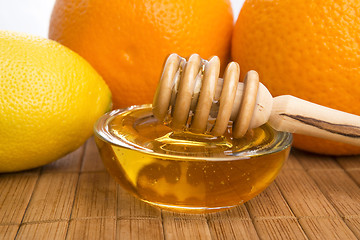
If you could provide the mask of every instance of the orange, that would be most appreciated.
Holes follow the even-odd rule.
[[[109,86],[113,94],[114,108],[125,107],[136,104],[151,103],[166,57],[171,53],[177,53],[184,57],[188,56],[193,53],[197,53],[205,59],[217,54],[224,63],[230,58],[230,45],[233,26],[233,15],[230,0],[166,0],[162,1],[154,0],[145,1],[141,0],[57,0],[53,10],[50,24],[49,37],[61,43],[78,53],[90,62],[93,66],[103,77]]]
[[[243,78],[245,73],[251,69],[259,71],[260,79],[274,96],[288,94],[323,105],[360,116],[360,24],[359,20],[360,16],[360,1],[348,0],[316,0],[301,0],[297,1],[287,0],[248,0],[244,4],[234,28],[232,43],[232,58],[240,64]],[[360,153],[359,147],[332,142],[310,137],[294,135],[294,146],[301,149],[317,153],[335,155],[347,155]]]

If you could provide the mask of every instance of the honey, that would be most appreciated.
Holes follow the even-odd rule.
[[[233,207],[246,202],[261,192],[275,179],[288,155],[291,142],[291,134],[277,132],[266,124],[251,130],[241,139],[233,139],[230,127],[224,136],[216,137],[205,134],[196,134],[188,132],[173,132],[171,128],[160,122],[153,116],[150,105],[145,105],[122,110],[116,110],[106,115],[99,120],[95,128],[96,141],[105,166],[114,179],[125,189],[143,201],[167,210],[196,213],[210,212]]]

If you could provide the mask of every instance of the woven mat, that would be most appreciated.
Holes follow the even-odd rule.
[[[89,139],[86,144],[74,152],[53,163],[38,169],[17,173],[0,175],[0,239],[182,239],[336,239],[360,239],[360,156],[335,158],[319,156],[293,150],[281,173],[272,185],[260,195],[241,206],[218,213],[199,215],[180,214],[159,210],[144,203],[129,195],[110,178],[100,159],[93,139]]]

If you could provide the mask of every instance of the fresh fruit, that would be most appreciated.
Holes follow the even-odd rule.
[[[286,94],[292,95],[323,105],[360,116],[360,46],[360,24],[358,20],[360,16],[360,1],[346,0],[319,1],[301,0],[297,1],[283,0],[270,1],[266,0],[247,0],[244,4],[235,26],[232,43],[232,58],[240,64],[242,72],[242,79],[248,70],[253,69],[259,72],[260,78],[274,96]],[[341,155],[360,154],[360,148],[352,146],[299,135],[294,135],[294,146],[301,149],[322,154]]]
[[[163,63],[168,55],[175,52],[185,57],[193,53],[197,53],[204,58],[208,58],[214,55],[218,55],[225,65],[230,55],[230,44],[233,25],[233,15],[230,0],[174,0],[156,1],[128,0],[124,1],[114,0],[57,0],[54,7],[50,24],[49,37],[67,46],[78,53],[90,62],[95,69],[100,73],[108,84],[113,94],[114,108],[125,107],[136,104],[151,103],[162,69]]]
[[[111,100],[111,93],[103,79],[82,57],[56,42],[47,39],[25,34],[6,31],[0,31],[0,149],[0,172],[10,172],[23,170],[41,166],[57,159],[74,150],[84,143],[93,133],[93,124],[104,112],[110,108]]]

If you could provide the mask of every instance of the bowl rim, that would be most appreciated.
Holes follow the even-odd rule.
[[[137,151],[154,156],[160,158],[165,158],[169,160],[174,159],[178,160],[182,159],[188,161],[196,161],[200,160],[211,161],[227,161],[247,159],[254,157],[266,155],[276,153],[287,149],[291,147],[292,142],[293,138],[291,133],[285,132],[281,132],[273,129],[277,134],[276,139],[272,145],[273,147],[265,151],[263,149],[259,151],[253,150],[239,152],[238,154],[231,155],[227,155],[223,157],[210,157],[188,156],[170,154],[158,153],[149,150],[143,147],[123,142],[119,139],[114,137],[110,132],[107,124],[115,117],[120,114],[124,112],[136,109],[151,108],[153,104],[145,104],[141,105],[135,105],[125,108],[115,109],[108,112],[103,115],[95,122],[94,127],[94,137],[100,138],[102,140],[113,145],[131,150]]]

